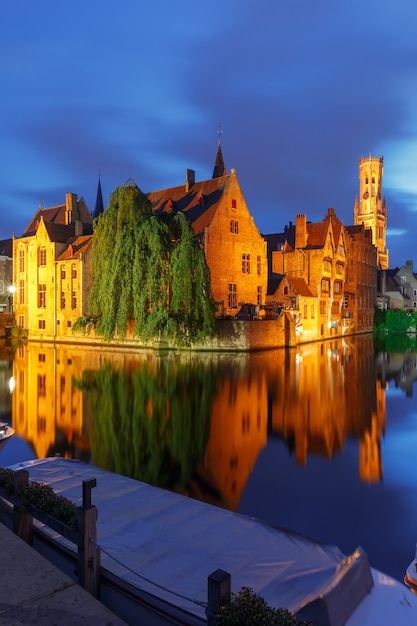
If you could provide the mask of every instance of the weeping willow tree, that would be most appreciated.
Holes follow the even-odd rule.
[[[123,339],[126,335],[129,321],[133,319],[135,335],[146,341],[152,338],[169,339],[181,344],[187,344],[215,333],[215,305],[210,292],[210,277],[204,252],[184,214],[179,213],[171,217],[161,217],[156,216],[148,199],[133,182],[117,188],[111,196],[108,209],[102,213],[96,222],[92,248],[93,285],[89,297],[90,318],[82,318],[74,326],[74,330],[83,330],[93,322],[97,334],[102,335],[107,342],[117,335]]]

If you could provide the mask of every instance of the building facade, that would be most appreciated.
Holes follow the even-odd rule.
[[[297,215],[295,225],[290,223],[282,234],[267,236],[273,287],[269,287],[267,299],[269,304],[291,310],[294,317],[299,341],[312,341],[372,329],[376,292],[377,269],[376,264],[376,247],[372,244],[370,230],[361,225],[349,231],[336,216],[335,211],[331,207],[322,222],[314,223],[308,222],[305,214]]]
[[[40,207],[21,237],[13,239],[13,283],[16,288],[14,296],[14,311],[18,326],[27,329],[31,338],[56,339],[70,334],[72,325],[79,317],[87,312],[87,296],[89,291],[90,271],[89,257],[92,234],[91,217],[83,199],[78,200],[76,194],[67,193],[65,204],[45,209]]]
[[[265,301],[268,278],[266,243],[256,226],[245,200],[234,169],[226,175],[219,143],[213,179],[196,182],[194,170],[186,170],[186,183],[180,186],[150,193],[148,196],[156,213],[182,211],[188,219],[196,235],[202,243],[210,273],[212,295],[217,304],[218,316],[235,316],[243,304],[264,305]]]

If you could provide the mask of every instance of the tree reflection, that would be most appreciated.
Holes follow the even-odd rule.
[[[108,361],[98,371],[86,371],[75,384],[87,392],[88,401],[92,416],[93,424],[90,435],[90,444],[94,464],[114,472],[169,489],[183,490],[191,478],[195,467],[203,458],[209,435],[211,410],[216,388],[216,377],[207,364],[196,362],[182,363],[178,360],[153,360],[117,368]]]

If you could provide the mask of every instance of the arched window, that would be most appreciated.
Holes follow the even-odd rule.
[[[20,273],[24,273],[25,271],[25,252],[23,248],[21,247],[20,246],[18,255],[19,271]]]
[[[43,246],[38,249],[38,266],[46,266],[46,248],[47,247]]]

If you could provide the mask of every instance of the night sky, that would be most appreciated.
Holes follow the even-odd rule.
[[[384,3],[379,0],[229,0],[217,1],[159,0],[155,2],[79,0],[66,3],[47,0],[17,0],[2,4],[0,23],[0,190],[0,239],[21,234],[42,201],[44,207],[62,203],[68,190],[84,197],[90,210],[94,210],[99,172],[105,205],[112,190],[131,178],[145,192],[183,184],[187,167],[196,170],[196,180],[212,178],[220,122],[222,146],[226,169],[235,168],[249,208],[261,233],[279,232],[299,213],[306,213],[308,221],[321,221],[331,206],[345,225],[353,224],[353,205],[359,190],[358,163],[361,156],[384,156],[383,191],[387,201],[390,268],[416,258],[414,236],[417,229],[417,3],[413,0]]]

